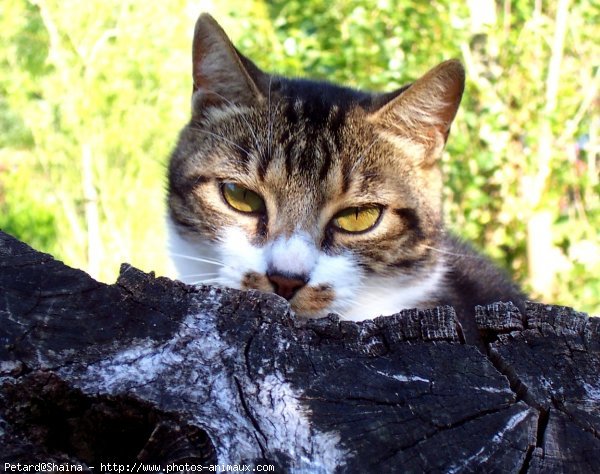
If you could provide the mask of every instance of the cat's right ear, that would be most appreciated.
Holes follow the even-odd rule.
[[[224,31],[211,15],[203,13],[197,21],[194,34],[192,59],[193,63],[193,109],[197,109],[226,104],[250,105],[263,97],[262,91],[269,80],[269,76],[264,73],[249,60],[236,50]]]

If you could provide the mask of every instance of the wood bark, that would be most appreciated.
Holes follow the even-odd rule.
[[[118,282],[108,286],[0,232],[0,470],[19,464],[51,463],[80,467],[85,472],[98,472],[101,463],[114,463],[114,467],[188,465],[188,472],[197,472],[200,465],[274,465],[277,472],[334,473],[379,472],[600,472],[600,321],[568,308],[530,303],[524,316],[511,304],[500,303],[477,309],[477,323],[487,342],[485,353],[460,341],[455,314],[451,307],[407,311],[358,323],[341,321],[335,316],[303,322],[295,319],[286,301],[274,295],[205,286],[191,287],[123,265]]]

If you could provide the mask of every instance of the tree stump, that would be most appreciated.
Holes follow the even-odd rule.
[[[199,466],[230,465],[239,469],[275,466],[275,472],[308,473],[417,472],[600,472],[600,320],[564,307],[528,303],[525,316],[508,302],[477,308],[477,324],[486,337],[486,351],[461,343],[455,315],[451,307],[407,311],[359,323],[341,321],[335,316],[303,322],[295,319],[286,301],[275,295],[206,286],[194,287],[144,273],[125,264],[115,285],[105,285],[0,232],[0,470],[46,462],[39,470],[68,466],[87,472],[139,472],[153,466],[197,472]]]

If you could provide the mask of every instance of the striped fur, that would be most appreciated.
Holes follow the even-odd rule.
[[[275,291],[269,275],[275,273],[301,278],[305,283],[289,300],[299,317],[318,317],[334,311],[349,319],[364,319],[410,307],[422,307],[449,302],[454,290],[447,276],[456,270],[449,265],[447,255],[452,253],[453,242],[446,237],[442,221],[441,200],[442,182],[438,162],[461,97],[464,83],[464,72],[457,60],[442,63],[413,84],[389,94],[372,94],[322,82],[285,78],[264,73],[234,48],[219,25],[206,14],[199,18],[194,43],[194,90],[191,121],[182,131],[169,165],[169,224],[172,255],[181,279],[191,283],[207,281],[239,288]],[[376,226],[367,232],[352,234],[335,229],[331,221],[342,208],[379,205],[383,212]],[[265,200],[266,212],[261,215],[244,214],[232,209],[223,198],[220,185],[233,182],[257,193]]]

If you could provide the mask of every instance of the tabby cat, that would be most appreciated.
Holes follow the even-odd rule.
[[[298,317],[313,318],[337,312],[343,320],[361,320],[395,313],[402,309],[452,305],[456,310],[467,341],[478,340],[473,318],[475,305],[510,300],[522,308],[523,296],[492,264],[444,230],[442,219],[442,178],[438,164],[463,92],[465,75],[462,65],[454,59],[441,63],[412,84],[390,93],[374,94],[322,82],[266,74],[234,47],[214,18],[203,13],[197,21],[193,45],[193,87],[191,120],[181,133],[169,164],[168,193],[170,252],[181,280],[189,283],[208,282],[238,288],[273,292],[287,299]]]

